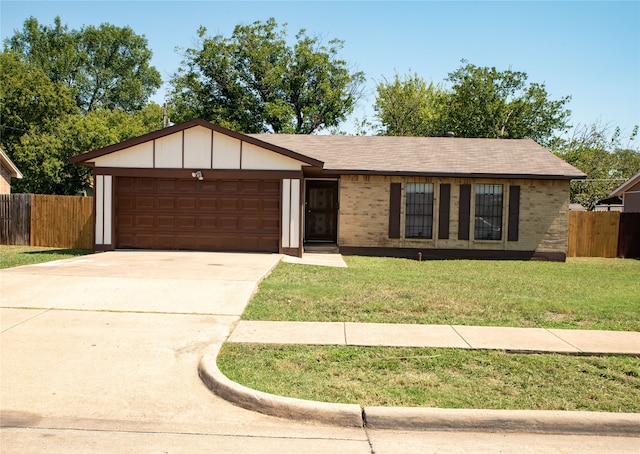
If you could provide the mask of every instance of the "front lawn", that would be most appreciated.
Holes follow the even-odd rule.
[[[589,357],[552,354],[512,354],[499,351],[475,351],[451,349],[269,345],[225,343],[218,359],[219,368],[228,378],[251,388],[278,395],[327,402],[355,403],[364,406],[418,406],[448,408],[562,410],[621,412],[640,412],[640,358],[615,356]]]
[[[419,261],[385,258],[345,257],[348,268],[333,268],[282,263],[263,281],[243,316],[246,320],[343,321],[385,323],[452,324],[469,325],[565,328],[640,331],[640,260],[618,259],[570,259],[564,263],[521,261]]]
[[[334,321],[475,325],[620,330],[640,331],[640,261],[612,259],[570,259],[565,263],[492,261],[417,261],[382,258],[345,257],[348,269],[307,266],[282,263],[264,281],[243,315],[243,319],[264,320]],[[330,402],[356,403],[362,406],[422,406],[452,408],[574,410],[624,412],[640,412],[640,358],[631,356],[574,356],[554,354],[514,354],[497,351],[476,351],[457,349],[235,344],[226,343],[217,358],[221,371],[231,379],[251,388],[279,395]]]
[[[0,245],[0,269],[8,268],[25,265],[35,264],[90,254],[91,250],[81,249],[66,249],[24,246],[16,246]]]

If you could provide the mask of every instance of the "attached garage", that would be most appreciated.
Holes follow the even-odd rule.
[[[71,162],[93,167],[95,195],[95,250],[133,249],[189,250],[260,252],[276,252],[300,256],[302,252],[302,212],[304,167],[322,168],[322,162],[249,136],[243,135],[198,119],[174,126],[72,158]]]
[[[132,177],[118,177],[115,190],[116,236],[116,248],[176,249],[201,250],[279,252],[280,180],[259,180],[223,179],[209,180]]]

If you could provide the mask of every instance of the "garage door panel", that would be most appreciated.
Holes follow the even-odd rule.
[[[165,179],[118,177],[116,187],[116,247],[126,248],[175,249],[235,251],[262,251],[277,252],[279,244],[280,186],[279,180],[229,180]]]

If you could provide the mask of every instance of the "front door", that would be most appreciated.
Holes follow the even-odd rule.
[[[337,243],[337,223],[338,201],[338,181],[313,180],[306,180],[305,203],[305,242],[322,242]]]

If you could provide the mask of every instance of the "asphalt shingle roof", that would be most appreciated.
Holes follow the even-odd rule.
[[[557,178],[561,179],[584,178],[586,175],[532,140],[526,139],[493,139],[373,136],[296,135],[280,134],[248,134],[257,139],[290,150],[323,162],[325,171],[368,172],[397,174],[452,175]]]

